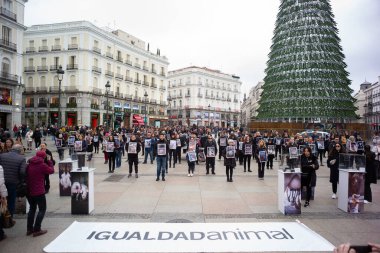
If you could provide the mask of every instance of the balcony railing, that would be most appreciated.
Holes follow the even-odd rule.
[[[49,91],[52,92],[59,92],[59,87],[49,87]]]
[[[35,72],[35,67],[33,66],[26,66],[28,67],[24,67],[24,72]]]
[[[141,84],[141,80],[136,79],[135,78],[134,83]]]
[[[130,60],[126,60],[125,64],[126,63],[128,65],[132,66],[132,62]]]
[[[109,52],[106,52],[106,57],[113,59],[113,54]]]
[[[96,66],[92,66],[92,71],[99,74],[102,72],[102,69]]]
[[[143,66],[143,70],[148,71],[149,71],[149,68],[147,66]]]
[[[67,64],[66,70],[77,70],[78,68],[78,64]]]
[[[161,72],[160,75],[164,77],[166,76],[164,72]]]
[[[238,103],[238,99],[234,99],[235,104],[237,101]]]
[[[41,66],[37,66],[37,71],[40,72],[47,72],[49,69],[47,65],[43,65]]]
[[[151,98],[150,103],[155,104],[157,103],[157,100],[156,99],[152,99]]]
[[[6,72],[0,72],[0,80],[12,81],[13,82],[18,82],[19,77],[16,75],[10,74]]]
[[[160,86],[159,89],[161,90],[165,90],[167,89],[163,86]]]
[[[132,100],[132,95],[128,94],[125,96],[126,100]]]
[[[110,71],[111,70],[106,70],[105,73],[106,76],[113,77],[114,76],[114,72]]]
[[[177,97],[178,98],[182,98],[184,96],[182,94],[178,94]]]
[[[155,69],[153,67],[151,72],[155,74],[157,73]]]
[[[47,108],[47,102],[39,102],[38,105],[39,108]]]
[[[61,45],[54,45],[51,47],[51,51],[61,51]]]
[[[67,103],[66,106],[68,108],[77,108],[77,103]]]
[[[97,104],[91,104],[91,109],[99,110],[99,105]]]
[[[116,60],[122,63],[123,63],[123,58],[121,56],[117,56],[117,59]]]
[[[142,85],[147,86],[149,86],[149,82],[145,81],[144,82],[143,80]]]
[[[157,84],[156,83],[152,83],[151,87],[153,88],[157,88]]]
[[[134,79],[128,76],[125,78],[125,81],[130,82],[134,81],[132,80]]]
[[[50,65],[50,71],[57,71],[59,67],[59,65]]]
[[[78,48],[78,44],[68,44],[68,50],[77,50]]]
[[[134,67],[138,68],[141,68],[141,65],[137,63],[136,64],[135,62]]]
[[[8,40],[0,39],[0,47],[2,47],[15,52],[17,51],[17,46],[16,44],[9,41]]]
[[[93,93],[99,95],[103,94],[102,93],[102,90],[98,88],[93,88]]]
[[[94,46],[92,49],[92,51],[98,54],[101,54],[101,49],[97,47]]]
[[[0,15],[4,16],[16,22],[17,22],[17,15],[9,10],[5,8],[1,7],[0,8]]]
[[[40,46],[39,48],[39,52],[45,52],[49,51],[49,47],[47,46]]]
[[[34,48],[36,47],[27,47],[26,49],[26,53],[34,53],[36,49]]]
[[[123,80],[123,78],[124,78],[122,74],[116,73],[115,76],[116,79]]]
[[[50,108],[58,108],[59,107],[59,103],[50,103]]]

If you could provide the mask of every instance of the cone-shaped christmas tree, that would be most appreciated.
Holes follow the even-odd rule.
[[[352,119],[356,117],[354,103],[354,99],[351,95],[350,82],[344,59],[336,25],[329,0],[282,0],[277,17],[271,49],[264,79],[263,92],[259,103],[258,118],[265,120],[275,119],[280,120],[285,118],[290,120],[319,118],[323,120],[333,120]]]

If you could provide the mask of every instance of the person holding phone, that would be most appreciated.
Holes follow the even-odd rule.
[[[335,248],[333,252],[336,253],[357,253],[376,252],[380,252],[380,244],[370,243],[368,243],[368,245],[359,246],[351,245],[348,243],[344,243]]]

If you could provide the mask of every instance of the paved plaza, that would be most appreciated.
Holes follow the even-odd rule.
[[[1,252],[39,252],[54,239],[74,221],[141,222],[196,222],[203,223],[293,221],[297,219],[321,235],[335,245],[347,241],[357,244],[364,244],[368,241],[380,242],[380,185],[372,185],[373,197],[373,203],[365,205],[365,212],[361,214],[347,214],[337,208],[337,199],[331,199],[331,185],[329,181],[329,170],[326,165],[321,167],[317,172],[317,186],[315,192],[315,199],[308,208],[302,208],[302,215],[296,216],[285,216],[277,210],[277,171],[279,167],[279,162],[275,160],[273,170],[265,170],[265,180],[258,180],[257,165],[253,160],[251,164],[252,173],[243,173],[243,166],[238,165],[234,171],[233,183],[226,182],[225,169],[223,165],[223,160],[216,159],[216,175],[206,175],[204,162],[196,166],[195,176],[187,177],[187,162],[183,159],[181,164],[176,164],[176,168],[170,168],[165,182],[156,182],[156,164],[142,164],[143,158],[140,152],[139,178],[132,177],[128,178],[128,164],[123,156],[122,167],[115,170],[113,174],[108,173],[108,165],[104,164],[103,154],[94,154],[93,160],[87,166],[96,168],[95,175],[95,210],[89,215],[71,215],[71,197],[59,197],[57,165],[55,169],[55,174],[50,176],[52,188],[47,196],[47,213],[41,227],[50,231],[45,235],[34,238],[25,236],[26,228],[26,215],[16,215],[17,223],[14,228],[5,230],[8,238],[0,243]],[[51,150],[55,150],[51,141],[47,141]],[[56,151],[53,156],[58,160]],[[66,150],[65,157],[69,156]]]

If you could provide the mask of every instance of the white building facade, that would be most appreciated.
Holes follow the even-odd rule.
[[[149,51],[149,43],[147,49],[145,42],[127,33],[120,30],[113,31],[98,27],[87,21],[71,22],[32,26],[27,29],[24,38],[24,79],[26,84],[23,119],[30,125],[53,125],[58,123],[58,110],[59,104],[61,109],[61,124],[70,126],[83,125],[94,127],[107,124],[115,128],[123,126],[128,127],[134,124],[162,125],[167,122],[166,110],[167,104],[166,95],[168,61],[165,56],[161,56],[159,50],[155,53]],[[65,72],[61,84],[61,97],[59,102],[59,83],[57,71],[60,65]],[[109,91],[105,87],[107,83],[111,84]]]
[[[231,126],[240,126],[239,119],[241,113],[240,108],[240,102],[241,82],[238,76],[226,74],[219,71],[203,67],[190,66],[192,67],[169,71],[168,75],[168,100],[169,102],[168,113],[171,123],[176,124],[204,126],[224,127]]]
[[[1,36],[0,45],[0,60],[1,64],[0,69],[0,87],[1,91],[0,102],[0,128],[12,130],[14,125],[21,126],[22,95],[23,89],[21,76],[23,71],[22,66],[23,38],[24,32],[26,28],[24,25],[24,11],[26,0],[0,0],[0,15]]]
[[[257,110],[259,107],[259,103],[263,89],[262,88],[264,82],[258,82],[258,84],[251,88],[249,92],[248,97],[244,94],[244,97],[242,105],[242,125],[246,127],[248,127],[250,122],[255,120],[258,114]]]
[[[365,120],[365,113],[366,113],[365,109],[366,99],[366,95],[365,91],[371,86],[371,83],[367,82],[361,83],[359,91],[354,95],[355,102],[355,106],[357,109],[355,113],[360,117],[355,121],[358,123],[366,123]]]
[[[379,81],[374,83],[369,86],[364,90],[365,98],[365,102],[362,110],[364,110],[364,119],[365,123],[369,125],[371,129],[371,130],[378,131],[380,130],[380,78],[379,76]]]

